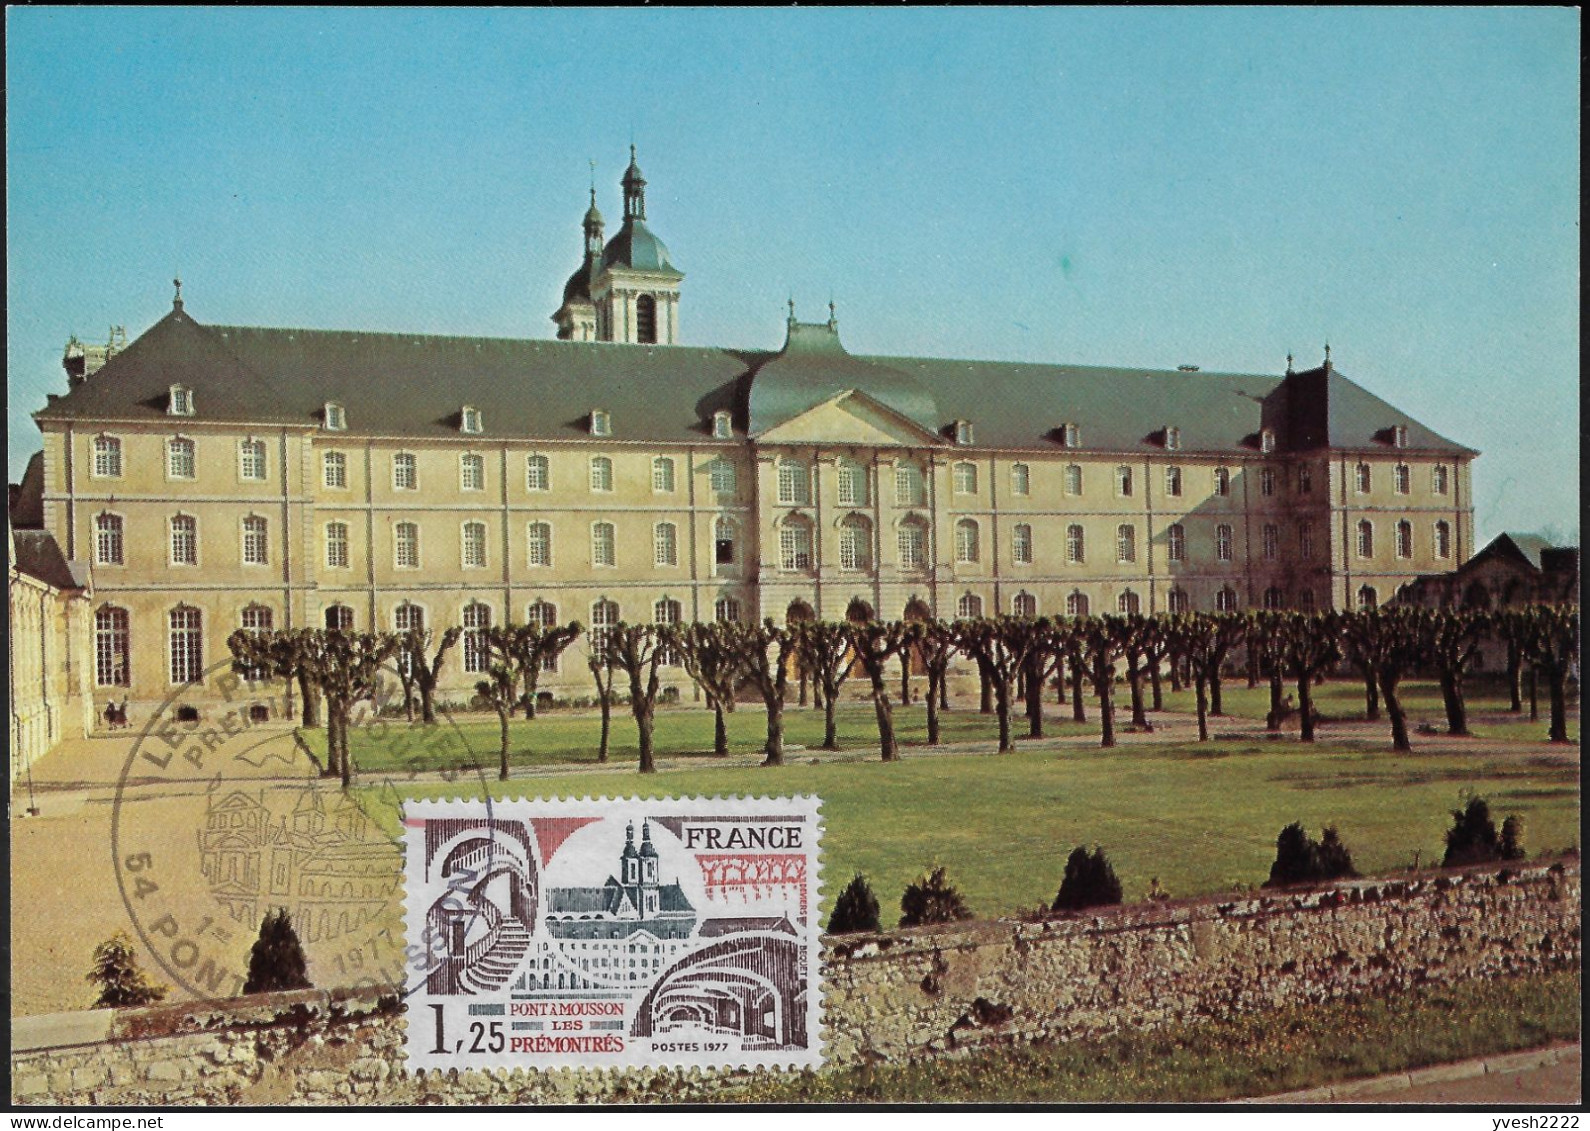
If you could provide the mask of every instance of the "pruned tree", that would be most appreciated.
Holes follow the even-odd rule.
[[[1346,614],[1343,619],[1345,641],[1348,653],[1362,669],[1375,672],[1376,686],[1391,723],[1394,750],[1411,751],[1406,715],[1398,694],[1399,682],[1421,659],[1421,621],[1428,611],[1407,607],[1389,606]]]
[[[1550,742],[1567,743],[1567,682],[1578,661],[1579,639],[1579,610],[1573,606],[1535,605],[1511,614],[1521,617],[1523,628],[1521,636],[1525,661],[1546,677],[1550,702]]]
[[[400,635],[397,662],[399,673],[412,683],[419,693],[422,723],[433,726],[437,720],[435,708],[435,695],[448,654],[462,636],[462,628],[452,627],[437,634],[428,629],[412,629]],[[407,696],[408,682],[404,682]]]
[[[663,626],[652,624],[627,624],[622,621],[606,631],[605,648],[610,652],[612,666],[628,677],[630,688],[630,707],[637,726],[639,753],[639,772],[648,774],[656,771],[653,747],[653,737],[656,701],[660,688],[659,669],[668,655],[668,635]]]
[[[487,657],[487,678],[477,682],[475,691],[498,714],[500,734],[499,780],[507,781],[509,776],[510,722],[514,707],[526,694],[533,698],[533,682],[547,662],[555,660],[580,634],[582,628],[577,621],[567,625],[509,624],[482,629],[481,643]],[[527,694],[524,690],[528,683],[532,688]]]
[[[588,640],[587,665],[596,687],[600,718],[599,744],[597,761],[604,764],[608,761],[610,742],[614,683],[616,670],[614,650],[608,644],[609,630],[592,631]]]
[[[956,645],[961,652],[973,658],[987,674],[992,686],[998,720],[999,752],[1014,750],[1011,720],[1014,683],[1033,649],[1047,649],[1050,638],[1050,622],[1045,618],[1030,619],[1002,616],[993,618],[958,620],[951,625]]]
[[[1338,662],[1341,656],[1341,616],[1333,611],[1314,614],[1292,613],[1284,617],[1284,641],[1281,658],[1289,675],[1296,681],[1300,719],[1300,737],[1303,742],[1314,742],[1316,735],[1316,713],[1313,707],[1312,691],[1316,680]]]
[[[1483,640],[1490,631],[1495,619],[1490,613],[1478,610],[1443,609],[1439,610],[1422,610],[1419,620],[1420,648],[1424,661],[1436,672],[1441,690],[1449,735],[1469,735],[1464,688],[1465,678]]]
[[[514,638],[512,655],[520,670],[523,703],[526,720],[535,718],[540,677],[544,671],[553,669],[564,652],[583,633],[583,626],[576,620],[565,625],[533,623],[522,626]]]
[[[762,697],[766,713],[765,766],[783,765],[783,712],[791,661],[795,655],[799,625],[780,626],[769,617],[760,625],[727,625],[726,639],[730,641],[745,679]]]
[[[1214,631],[1206,676],[1209,691],[1210,713],[1216,716],[1224,715],[1222,693],[1222,679],[1226,659],[1231,650],[1244,644],[1247,638],[1248,620],[1239,612],[1209,614]]]
[[[1266,716],[1266,729],[1272,732],[1280,732],[1286,711],[1284,700],[1285,676],[1285,655],[1290,629],[1290,621],[1284,613],[1269,608],[1249,613],[1248,646],[1251,667],[1266,677],[1269,685],[1269,709]]]
[[[313,629],[265,631],[239,629],[228,637],[227,643],[233,657],[232,668],[235,673],[252,682],[278,678],[289,684],[289,698],[292,684],[297,683],[302,703],[300,725],[306,729],[320,726],[320,703],[317,684],[311,671],[311,661],[317,645]]]
[[[936,745],[941,741],[941,711],[947,702],[947,679],[949,667],[957,653],[952,623],[937,619],[912,621],[913,646],[922,663],[928,682],[926,708],[927,744]]]
[[[732,632],[733,626],[725,623],[697,624],[673,627],[670,633],[670,644],[688,673],[698,684],[708,705],[714,712],[714,755],[728,755],[726,713],[734,711],[736,689],[745,672]]]
[[[806,621],[792,625],[796,646],[797,661],[802,671],[809,671],[825,712],[825,731],[822,749],[838,750],[836,707],[841,690],[851,673],[854,663],[850,633],[845,623],[821,621]],[[933,713],[933,705],[930,701],[929,712]]]
[[[884,623],[871,621],[863,623],[847,622],[846,627],[856,657],[869,679],[879,733],[882,760],[887,762],[897,761],[899,756],[887,686],[887,663],[910,642],[912,631],[906,621]]]
[[[1152,725],[1146,718],[1143,685],[1147,669],[1153,622],[1140,614],[1130,613],[1118,618],[1117,635],[1121,657],[1125,663],[1129,695],[1132,729],[1140,731],[1152,731]]]
[[[1062,663],[1062,637],[1053,621],[1045,619],[1040,633],[1025,657],[1022,672],[1022,689],[1024,694],[1029,738],[1043,738],[1044,732],[1043,691]]]
[[[1167,633],[1177,664],[1184,664],[1189,671],[1194,688],[1199,742],[1209,742],[1209,669],[1219,663],[1218,626],[1212,617],[1198,613],[1176,614],[1167,625]]]
[[[340,630],[313,630],[320,646],[311,659],[312,669],[326,705],[328,733],[328,770],[334,765],[345,789],[352,785],[352,763],[348,739],[352,711],[355,704],[372,696],[383,665],[399,648],[398,636],[388,633],[362,633]]]
[[[1116,673],[1115,661],[1121,656],[1124,642],[1129,638],[1130,628],[1122,617],[1107,616],[1078,618],[1074,626],[1082,635],[1087,667],[1099,705],[1101,720],[1101,747],[1110,748],[1116,745],[1114,722],[1114,684]]]

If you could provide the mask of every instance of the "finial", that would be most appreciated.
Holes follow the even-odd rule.
[[[792,295],[788,300],[789,320],[792,325],[795,322],[796,318],[795,306]]]
[[[830,315],[830,324],[836,322],[836,313],[835,304],[831,296],[828,303],[828,307]]]
[[[591,197],[593,205],[595,201],[595,173],[596,163],[594,158],[589,158],[588,163],[590,170],[590,187]]]
[[[1327,341],[1324,347],[1324,368],[1328,370],[1331,368],[1331,347]]]
[[[633,141],[630,145],[631,157],[631,162],[636,164],[637,160],[636,147]]]
[[[1286,368],[1285,372],[1290,376],[1294,371],[1294,358],[1293,354],[1289,352],[1286,358]]]
[[[182,283],[179,274],[173,280],[175,291],[173,302],[173,309],[178,310],[183,309],[183,302],[181,292]]]

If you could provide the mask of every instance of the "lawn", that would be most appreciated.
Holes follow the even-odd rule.
[[[1578,766],[1575,752],[1541,743],[1537,754],[1487,755],[1449,747],[1397,756],[1379,742],[1353,740],[1305,747],[1296,742],[1131,744],[1104,751],[1090,742],[996,754],[987,740],[980,750],[945,754],[907,747],[899,764],[883,764],[868,748],[866,710],[847,707],[841,737],[858,743],[847,755],[792,753],[785,767],[761,768],[751,758],[669,757],[654,777],[636,775],[632,751],[615,745],[612,769],[561,768],[557,763],[590,762],[590,720],[553,716],[515,725],[528,734],[536,775],[496,782],[494,722],[452,732],[459,763],[468,761],[461,734],[477,749],[486,769],[447,782],[406,772],[395,740],[354,749],[364,776],[360,796],[375,818],[395,833],[401,797],[470,795],[489,787],[493,796],[816,794],[824,800],[824,907],[856,870],[869,876],[891,923],[903,887],[929,865],[942,862],[979,916],[1005,914],[1053,900],[1068,852],[1080,843],[1101,843],[1116,867],[1129,901],[1139,900],[1155,877],[1175,897],[1264,882],[1280,828],[1300,820],[1313,832],[1336,823],[1361,872],[1380,872],[1439,861],[1450,811],[1470,789],[1490,799],[1495,816],[1522,815],[1530,853],[1578,844]],[[681,711],[659,715],[659,741],[698,750],[709,745],[710,715]],[[736,750],[753,754],[761,715],[748,711],[735,718]],[[817,712],[791,712],[791,742],[813,741],[821,719]],[[953,713],[960,736],[987,737],[992,721],[969,712]],[[631,719],[615,716],[615,739],[634,731]],[[391,755],[390,771],[374,765],[384,749]],[[392,735],[416,734],[400,724]]]

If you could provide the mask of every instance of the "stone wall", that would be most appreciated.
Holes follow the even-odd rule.
[[[1445,983],[1577,967],[1581,961],[1579,868],[1577,859],[1511,870],[1477,869],[1347,883],[1309,892],[1221,897],[1123,908],[1037,923],[1000,920],[828,940],[825,1016],[829,1063],[837,1066],[957,1053],[991,1041],[1079,1038],[1129,1028],[1182,1023],[1358,994],[1386,995],[1425,982]],[[304,991],[219,1002],[17,1019],[13,1024],[12,1096],[16,1103],[363,1104],[575,1102],[594,1099],[705,1098],[737,1075],[648,1071],[409,1074],[402,1069],[402,1005],[375,993]]]

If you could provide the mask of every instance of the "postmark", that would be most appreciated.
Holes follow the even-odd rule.
[[[817,797],[788,798],[499,800],[490,812],[479,800],[415,801],[404,804],[407,941],[430,958],[430,972],[408,1000],[407,1061],[415,1069],[603,1067],[816,1067],[822,1063],[818,905],[821,822]]]
[[[250,949],[265,914],[285,908],[308,956],[310,981],[318,988],[371,986],[407,995],[430,971],[426,954],[407,951],[403,937],[401,795],[406,783],[445,783],[450,791],[478,797],[483,808],[491,807],[485,772],[463,726],[440,704],[435,724],[417,725],[376,709],[393,703],[396,673],[382,673],[372,702],[361,703],[352,720],[359,748],[384,750],[381,766],[359,772],[354,790],[344,791],[338,779],[324,777],[314,732],[294,725],[302,705],[281,683],[245,681],[222,662],[199,681],[177,689],[140,725],[117,780],[112,811],[110,846],[118,888],[132,927],[166,982],[198,1000],[236,996],[246,988]]]

